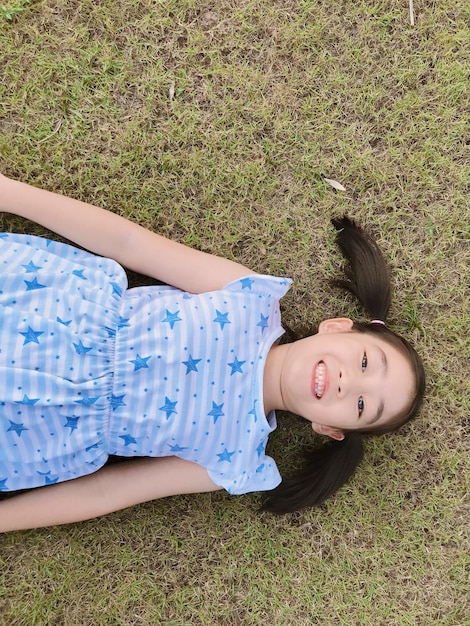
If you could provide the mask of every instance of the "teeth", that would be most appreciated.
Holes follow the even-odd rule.
[[[324,363],[320,362],[317,366],[316,370],[315,379],[315,395],[319,400],[322,396],[325,390],[326,374],[326,367]]]

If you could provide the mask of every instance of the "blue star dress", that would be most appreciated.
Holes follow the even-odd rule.
[[[235,494],[274,488],[281,480],[275,463],[265,452],[268,436],[276,427],[275,413],[264,415],[262,385],[266,354],[283,332],[280,324],[279,301],[290,285],[289,279],[255,275],[231,282],[219,291],[195,295],[170,287],[141,287],[128,290],[125,272],[117,263],[64,244],[32,236],[4,234],[0,236],[0,490],[7,491],[35,487],[71,479],[97,471],[110,455],[133,456],[177,456],[205,467],[214,483]]]

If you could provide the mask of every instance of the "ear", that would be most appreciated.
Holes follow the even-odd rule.
[[[317,433],[323,435],[327,436],[333,439],[338,441],[342,441],[345,437],[344,433],[339,429],[332,427],[314,423],[311,424],[313,430]]]
[[[318,331],[319,334],[332,333],[344,332],[348,332],[352,330],[353,325],[353,321],[348,318],[330,318],[322,321],[319,326]]]

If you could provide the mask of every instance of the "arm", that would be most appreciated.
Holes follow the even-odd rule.
[[[33,187],[0,175],[0,210],[18,215],[34,221],[99,255],[115,259],[122,265],[137,272],[157,279],[167,284],[195,293],[219,289],[229,282],[253,272],[244,266],[226,259],[198,251],[158,235],[116,214],[83,202]]]
[[[105,467],[92,474],[73,480],[37,489],[0,502],[0,532],[43,527],[87,520],[140,503],[173,495],[214,491],[220,489],[209,477],[205,469],[191,462],[174,457],[146,458],[123,462]]]

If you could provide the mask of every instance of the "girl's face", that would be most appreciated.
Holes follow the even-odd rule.
[[[280,387],[283,403],[286,409],[302,416],[312,423],[312,428],[317,432],[341,439],[343,430],[366,429],[374,424],[383,426],[408,407],[414,393],[414,375],[408,361],[396,348],[374,335],[353,331],[351,319],[339,318],[322,322],[317,334],[288,345],[281,372]]]

